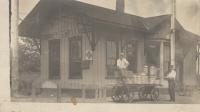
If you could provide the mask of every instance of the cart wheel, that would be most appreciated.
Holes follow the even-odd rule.
[[[120,96],[121,100],[119,101],[124,102],[126,103],[129,102],[130,98],[129,91],[127,87],[123,86],[120,88]]]
[[[114,102],[120,102],[121,98],[120,97],[119,90],[120,92],[119,87],[114,86],[112,89],[112,96],[111,97]]]
[[[134,99],[135,95],[133,91],[131,93],[130,91],[129,97],[129,101],[130,103],[134,101]]]
[[[157,88],[153,88],[151,92],[151,98],[153,101],[157,101],[159,96],[159,89]]]
[[[118,96],[113,95],[112,98],[113,101],[115,102],[119,102],[120,101],[120,97]]]
[[[140,100],[142,100],[146,99],[148,94],[146,93],[145,88],[146,87],[141,87],[139,90],[139,91],[138,95]]]
[[[130,97],[129,96],[128,94],[123,94],[122,97],[122,102],[126,103],[129,102]]]

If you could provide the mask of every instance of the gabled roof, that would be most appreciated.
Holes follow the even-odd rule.
[[[144,23],[146,27],[148,30],[148,37],[146,38],[151,38],[168,39],[170,38],[166,36],[170,36],[171,24],[171,16],[169,15],[164,15],[160,16],[147,18],[144,19]],[[176,20],[175,28],[176,28],[176,47],[178,49],[182,49],[182,53],[180,54],[179,55],[177,51],[176,53],[178,54],[175,56],[179,56],[181,55],[185,56],[191,48],[191,46],[195,46],[197,44],[197,40],[200,39],[200,36],[196,35],[195,34],[188,31],[183,28],[180,23]]]
[[[36,6],[34,8],[21,23],[19,26],[19,34],[20,36],[31,37],[37,37],[40,33],[42,26],[44,26],[45,21],[46,21],[53,15],[54,17],[54,14],[58,13],[59,8],[62,7],[66,9],[74,12],[78,14],[82,14],[87,16],[97,21],[103,22],[109,24],[115,24],[115,26],[124,28],[137,30],[141,31],[145,33],[155,34],[160,32],[165,34],[170,32],[170,24],[171,18],[170,20],[171,15],[164,15],[146,18],[141,17],[134,15],[123,13],[118,13],[114,10],[108,9],[101,7],[81,2],[74,0],[40,0]],[[176,27],[177,31],[182,29],[186,33],[191,36],[191,38],[195,37],[195,39],[199,37],[198,35],[192,36],[195,34],[190,33],[184,29],[178,21],[176,21]],[[166,29],[162,29],[163,25]]]
[[[170,20],[170,15],[159,15],[161,16],[157,16],[145,18],[144,17],[143,22],[147,30],[148,29],[149,30],[154,28],[158,25],[162,23],[162,22],[166,20]]]
[[[98,20],[114,23],[124,25],[130,26],[142,29],[145,29],[145,27],[142,22],[141,19],[142,17],[137,16],[124,13],[119,13],[114,10],[108,9],[101,7],[85,3],[84,3],[77,1],[73,1],[69,2],[65,2],[65,5],[69,7],[73,10],[79,13],[81,13]]]
[[[59,13],[54,9],[58,9],[60,7],[64,7],[74,12],[80,13],[92,18],[98,21],[103,21],[105,22],[128,27],[129,28],[134,28],[138,30],[145,31],[146,29],[142,21],[142,17],[137,16],[124,13],[118,13],[114,10],[108,9],[101,7],[85,3],[74,0],[41,0],[36,6],[21,23],[19,26],[19,34],[22,36],[32,36],[39,32],[40,26],[41,25],[37,24],[37,21],[41,21],[39,22],[42,23],[42,21],[48,20],[50,15],[54,13]]]

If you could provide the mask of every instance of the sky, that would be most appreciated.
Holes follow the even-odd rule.
[[[125,12],[139,16],[145,17],[149,17],[167,14],[170,14],[171,5],[170,4],[171,0],[125,0]],[[176,8],[177,14],[176,16],[178,20],[183,26],[185,29],[194,33],[200,35],[200,0],[176,0]],[[40,0],[19,0],[20,2],[20,14],[21,18],[24,18],[32,9],[37,3]],[[78,1],[84,2],[95,5],[111,9],[115,10],[115,4],[116,0],[80,0]]]

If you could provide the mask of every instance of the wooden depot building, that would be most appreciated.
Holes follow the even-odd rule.
[[[79,96],[83,95],[90,97],[100,98],[105,97],[109,90],[105,88],[111,83],[115,83],[116,60],[118,59],[120,53],[124,52],[130,64],[128,70],[132,72],[133,75],[138,74],[143,72],[144,66],[153,66],[157,68],[159,77],[164,80],[164,77],[168,70],[170,63],[170,15],[165,15],[147,18],[137,16],[124,13],[124,6],[122,2],[121,6],[117,4],[117,10],[112,10],[73,0],[40,0],[38,4],[35,7],[21,23],[19,26],[19,35],[28,38],[37,38],[41,40],[41,80],[43,83],[50,82],[59,82],[61,89],[62,87],[63,94],[66,90],[69,94],[75,95],[75,92]],[[186,31],[176,20],[176,64],[178,75],[177,80],[181,85],[194,83],[196,71],[196,45],[198,36]]]

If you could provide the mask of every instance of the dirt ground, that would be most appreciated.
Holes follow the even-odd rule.
[[[169,95],[167,94],[161,94],[158,101],[144,100],[146,101],[138,100],[137,98],[132,102],[130,103],[135,104],[200,104],[200,90],[195,90],[191,96],[183,96],[176,94],[176,101],[174,102],[170,102],[169,99]],[[105,99],[89,99],[75,98],[73,99],[69,97],[64,97],[66,98],[61,98],[60,101],[62,103],[71,103],[75,101],[75,102],[80,103],[112,103],[116,103],[112,101],[110,97],[108,97]],[[46,97],[38,97],[34,98],[34,99],[30,97],[20,96],[17,98],[12,98],[12,101],[17,102],[40,102],[49,103],[53,103],[57,102],[57,98],[56,96]]]

